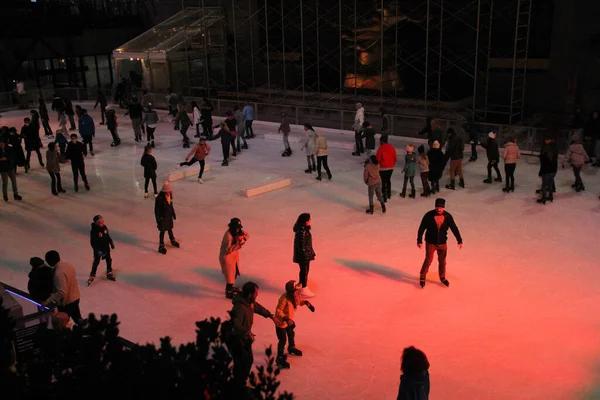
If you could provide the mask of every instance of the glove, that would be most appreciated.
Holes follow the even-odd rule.
[[[115,247],[114,243],[111,243],[110,245],[111,249],[113,249],[114,251]]]

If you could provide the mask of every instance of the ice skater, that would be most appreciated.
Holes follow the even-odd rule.
[[[363,175],[364,182],[368,187],[369,208],[365,212],[372,215],[374,211],[373,196],[376,195],[381,205],[382,212],[386,214],[386,208],[384,198],[382,192],[382,181],[380,173],[380,167],[376,156],[372,154],[369,158],[367,163],[364,168]]]
[[[574,135],[572,139],[571,143],[565,156],[562,166],[564,169],[565,163],[570,163],[572,167],[575,179],[575,183],[571,187],[578,192],[585,191],[585,187],[581,178],[581,171],[585,163],[590,161],[590,158],[585,150],[583,145],[581,144],[577,135]]]
[[[416,173],[417,161],[417,157],[414,153],[414,146],[411,144],[406,145],[405,164],[402,173],[404,174],[403,187],[400,197],[405,198],[406,196],[407,184],[410,180],[411,192],[409,198],[415,199],[416,195],[416,191],[414,182],[414,178]]]
[[[88,113],[86,109],[82,109],[78,120],[79,126],[79,131],[85,150],[85,155],[87,155],[87,148],[89,145],[89,152],[91,156],[94,156],[93,141],[94,136],[95,138],[95,126],[94,122],[92,118]]]
[[[77,134],[70,134],[71,142],[68,143],[66,151],[66,158],[70,160],[73,175],[74,187],[75,192],[78,192],[78,183],[80,174],[86,190],[89,191],[90,189],[85,171],[85,166],[84,157],[87,153],[86,150],[85,145],[77,140],[78,139]]]
[[[544,204],[548,201],[553,202],[553,194],[555,190],[555,183],[554,179],[558,169],[558,148],[556,144],[550,136],[546,136],[544,140],[544,145],[539,155],[540,161],[540,169],[538,174],[542,180],[542,187],[540,190],[541,198],[536,201],[541,204]]]
[[[288,344],[288,353],[292,355],[299,356],[303,355],[302,351],[295,347],[295,329],[296,325],[293,319],[295,314],[295,310],[300,306],[307,306],[311,312],[315,311],[314,306],[307,300],[301,298],[300,293],[301,285],[297,285],[295,281],[291,280],[286,283],[285,288],[285,292],[279,298],[275,314],[277,318],[276,323],[276,334],[278,339],[277,354],[276,362],[279,367],[285,369],[291,368],[287,360],[284,352],[286,341]]]
[[[421,250],[423,246],[423,235],[425,232],[426,254],[420,273],[420,286],[424,288],[426,280],[426,275],[433,260],[434,255],[437,251],[439,265],[438,269],[440,281],[446,286],[450,286],[446,276],[447,236],[448,228],[452,231],[458,243],[458,248],[462,250],[463,242],[459,230],[451,214],[445,211],[445,200],[441,198],[435,199],[435,209],[426,213],[423,218],[418,229],[417,245]]]
[[[210,101],[206,98],[204,98],[202,103],[200,107],[201,117],[201,123],[203,130],[202,135],[208,140],[212,140],[213,134],[212,128],[213,126],[212,114],[214,110],[212,105]]]
[[[205,167],[205,159],[210,153],[211,149],[202,136],[198,142],[186,157],[184,162],[178,163],[178,167],[185,166],[190,166],[197,162],[198,162],[200,167],[198,177],[198,183],[204,183],[202,179]]]
[[[235,286],[235,280],[240,274],[239,270],[240,266],[240,251],[250,237],[248,233],[244,231],[240,218],[232,218],[228,224],[228,228],[223,236],[220,248],[219,257],[219,262],[226,282],[225,293],[226,298],[232,298],[240,290]]]
[[[51,178],[51,193],[56,196],[60,193],[66,193],[62,186],[60,171],[60,152],[57,150],[55,141],[48,144],[48,148],[46,152],[46,168]]]
[[[402,356],[401,368],[402,374],[400,378],[400,382],[397,400],[428,400],[430,391],[430,380],[428,370],[430,366],[426,356],[421,350],[416,349],[413,345],[404,349]]]
[[[230,144],[232,140],[232,136],[228,126],[224,121],[219,125],[220,129],[217,134],[213,136],[213,141],[220,138],[222,147],[223,159],[221,166],[228,166],[229,154],[229,150]]]
[[[142,130],[141,128],[142,124],[143,112],[143,108],[136,97],[133,97],[131,103],[128,107],[128,111],[125,114],[125,116],[129,115],[134,133],[134,139],[137,143],[142,140]]]
[[[39,97],[39,110],[40,118],[42,122],[42,125],[44,129],[44,133],[46,137],[51,138],[53,137],[53,133],[49,123],[49,116],[47,108],[45,103],[43,99]]]
[[[80,306],[80,292],[75,269],[73,265],[61,260],[59,253],[52,249],[45,254],[45,260],[48,265],[54,269],[54,279],[53,292],[46,300],[42,302],[42,306],[56,305],[59,312],[64,312],[78,325],[82,325],[84,321],[81,315]]]
[[[425,153],[425,149],[423,145],[418,146],[418,157],[417,161],[420,173],[421,180],[423,189],[423,191],[420,196],[423,197],[427,197],[431,194],[431,190],[429,184],[429,161]]]
[[[354,156],[360,156],[364,151],[363,143],[362,138],[362,133],[363,125],[365,118],[365,112],[362,103],[358,102],[355,105],[356,113],[355,113],[353,129],[355,133],[355,151],[351,154]]]
[[[183,138],[183,148],[190,148],[189,140],[189,136],[188,138],[187,133],[188,128],[192,125],[192,121],[190,120],[189,116],[185,110],[185,106],[181,104],[178,104],[177,107],[178,112],[175,121],[176,126],[180,127],[180,132]]]
[[[299,282],[301,286],[301,295],[304,297],[313,297],[316,295],[307,287],[310,267],[310,262],[314,260],[316,255],[312,245],[311,222],[311,215],[308,213],[301,213],[298,217],[296,222],[293,227],[294,235],[293,262],[299,264]]]
[[[232,110],[228,110],[226,113],[226,118],[224,122],[228,127],[231,136],[230,140],[230,144],[232,149],[232,156],[235,157],[237,156],[235,142],[237,134],[237,121],[233,116]]]
[[[199,139],[200,135],[201,115],[200,109],[197,104],[196,101],[192,101],[191,104],[193,115],[193,123],[196,129],[196,134],[193,136]]]
[[[363,129],[361,137],[365,139],[365,147],[366,151],[367,159],[369,159],[375,148],[375,138],[376,132],[372,125],[368,120],[363,123]]]
[[[31,123],[30,118],[24,118],[24,125],[21,129],[20,135],[25,139],[25,148],[27,153],[25,167],[26,173],[31,168],[30,161],[32,151],[36,152],[38,158],[39,166],[44,167],[40,150],[42,146],[41,140],[39,136],[39,132]]]
[[[13,198],[19,201],[23,198],[19,195],[17,186],[16,175],[13,156],[5,141],[5,137],[0,140],[0,175],[2,179],[2,184],[3,198],[5,202],[8,202],[8,181],[10,178],[13,194]]]
[[[152,181],[155,199],[158,195],[157,188],[156,176],[157,164],[156,160],[152,154],[152,146],[148,144],[145,148],[140,164],[144,169],[144,177],[145,181],[144,186],[144,198],[149,198],[148,190],[149,182]]]
[[[106,126],[110,133],[111,133],[112,139],[111,147],[116,147],[120,145],[121,141],[117,130],[118,126],[116,113],[114,109],[108,104],[105,109],[106,119]]]
[[[76,130],[76,126],[74,117],[75,113],[72,102],[67,98],[65,96],[64,100],[65,108],[65,113],[69,120],[70,128],[68,129],[72,131]]]
[[[95,279],[96,273],[101,260],[106,260],[107,275],[107,279],[111,281],[116,281],[115,275],[112,269],[112,264],[111,251],[116,248],[112,239],[101,215],[95,215],[91,225],[90,238],[90,242],[93,252],[93,262],[91,271],[87,283],[89,287]]]
[[[242,111],[244,115],[245,119],[246,129],[247,138],[249,139],[255,137],[253,129],[254,114],[254,110],[250,103],[247,103],[244,107]]]
[[[100,112],[101,120],[100,125],[104,125],[105,123],[105,118],[106,108],[108,105],[107,99],[102,91],[102,89],[98,89],[97,96],[97,100],[94,106],[94,110],[96,109],[99,104],[100,106]]]
[[[142,122],[142,127],[146,126],[146,132],[147,146],[155,147],[155,132],[159,119],[158,115],[152,107],[152,103],[148,103],[145,108],[145,110]]]
[[[446,158],[445,163],[450,159],[450,183],[445,187],[448,189],[455,190],[455,177],[458,173],[459,179],[459,185],[461,188],[465,188],[465,184],[462,165],[464,154],[464,141],[461,135],[456,133],[453,128],[448,128],[448,143],[445,155]]]
[[[180,244],[176,240],[173,233],[174,222],[176,219],[176,215],[173,204],[172,189],[169,181],[165,179],[161,191],[155,200],[155,207],[154,211],[158,230],[159,230],[159,245],[158,252],[164,255],[167,251],[164,244],[164,238],[165,232],[167,232],[172,246],[176,248],[180,248]]]
[[[245,117],[243,112],[239,108],[237,104],[233,107],[234,113],[234,117],[237,122],[237,127],[238,133],[236,137],[236,149],[238,153],[243,149],[248,149],[248,146],[245,134],[246,127],[245,126]],[[244,144],[240,146],[241,142]]]
[[[320,181],[322,180],[321,173],[321,165],[325,170],[330,181],[333,178],[330,170],[328,166],[328,153],[327,140],[325,136],[319,133],[315,132],[316,140],[317,169],[317,175],[316,179]]]
[[[517,161],[520,157],[520,151],[517,145],[514,137],[509,137],[504,147],[503,157],[505,164],[506,186],[502,190],[506,193],[510,192],[514,192],[514,175]]]
[[[7,129],[8,133],[7,145],[12,156],[13,163],[13,167],[17,173],[17,167],[26,167],[27,163],[24,151],[22,145],[22,137],[17,131],[15,127],[10,127],[12,128]]]
[[[309,173],[316,172],[317,168],[316,167],[315,157],[316,149],[316,134],[311,124],[306,123],[304,126],[305,136],[303,144],[301,150],[306,150],[306,155],[308,167],[305,171],[305,173]]]
[[[499,161],[500,159],[498,143],[496,140],[496,133],[492,131],[488,134],[488,138],[486,142],[481,144],[482,148],[486,149],[486,153],[488,160],[487,170],[488,176],[483,182],[488,184],[492,184],[492,167],[496,173],[496,182],[502,182],[502,178],[501,173],[498,167]]]
[[[391,199],[391,179],[397,159],[397,154],[395,148],[388,143],[388,135],[382,136],[380,139],[380,146],[376,154],[377,160],[380,167],[380,174],[382,181],[382,191],[384,202]]]
[[[438,141],[434,141],[431,147],[427,153],[427,157],[429,161],[430,170],[429,171],[429,180],[431,183],[431,195],[440,192],[439,181],[443,175],[443,171],[445,167],[446,161],[445,157],[443,153],[440,148],[440,144]]]
[[[283,157],[288,157],[292,155],[292,150],[290,146],[289,139],[289,135],[291,131],[289,120],[286,113],[281,113],[281,120],[280,125],[277,132],[282,134],[284,147],[284,151],[282,154]]]

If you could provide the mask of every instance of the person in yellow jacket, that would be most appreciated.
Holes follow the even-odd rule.
[[[276,324],[276,333],[278,341],[277,365],[281,368],[290,368],[290,364],[287,362],[284,350],[286,343],[286,338],[289,342],[288,353],[292,355],[302,356],[302,352],[295,347],[295,323],[293,319],[297,307],[305,305],[314,313],[315,307],[308,301],[301,298],[300,293],[301,285],[297,285],[295,281],[291,280],[286,283],[285,288],[286,292],[280,296],[276,310],[275,315],[277,319]]]

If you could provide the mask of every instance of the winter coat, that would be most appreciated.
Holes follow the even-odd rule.
[[[442,245],[446,244],[447,238],[447,232],[449,228],[452,231],[457,240],[458,244],[462,244],[462,238],[451,214],[445,211],[444,211],[442,215],[438,215],[436,210],[431,210],[424,215],[418,229],[417,244],[422,244],[423,233],[425,233],[425,241],[427,244]],[[436,222],[436,218],[444,218],[439,230]]]
[[[227,125],[232,136],[236,136],[237,126],[237,120],[232,116],[228,116],[224,121]]]
[[[540,160],[540,165],[539,176],[546,174],[557,173],[558,167],[558,150],[556,145],[553,141],[549,143],[544,145],[541,152],[539,156]]]
[[[417,156],[413,153],[407,153],[405,156],[405,164],[403,170],[404,173],[406,177],[414,177],[416,173]]]
[[[478,144],[478,133],[476,129],[474,128],[469,128],[468,132],[470,144]]]
[[[202,146],[200,144],[196,144],[192,150],[190,152],[187,157],[188,159],[193,155],[195,159],[200,160],[204,160],[211,150],[210,146],[206,143]]]
[[[430,380],[428,371],[424,371],[421,375],[417,376],[404,374],[401,376],[399,390],[397,400],[428,400],[430,391]]]
[[[243,235],[235,240],[228,229],[222,239],[219,255],[219,261],[222,271],[227,283],[234,283],[236,277],[239,273],[240,263],[240,256],[239,251],[247,240],[249,239],[249,233],[242,231]]]
[[[365,138],[365,148],[368,149],[374,150],[375,148],[375,137],[376,133],[374,128],[370,127],[371,128],[365,128],[362,134],[362,137]]]
[[[418,156],[417,161],[419,167],[419,171],[422,173],[429,172],[429,161],[427,157],[425,156]]]
[[[585,163],[585,162],[589,161],[589,157],[585,150],[583,145],[580,143],[572,143],[569,147],[567,152],[565,156],[565,161],[570,163],[573,167],[582,167]]]
[[[181,129],[184,130],[188,128],[192,123],[191,118],[190,120],[189,116],[185,110],[180,110],[182,111],[179,111],[176,117],[176,120],[180,122]]]
[[[240,131],[245,127],[245,118],[243,113],[241,110],[237,110],[234,114],[234,118],[236,119],[238,128]]]
[[[312,244],[312,237],[311,230],[310,226],[303,226],[297,227],[295,226],[293,230],[295,234],[294,239],[293,258],[293,262],[296,263],[301,264],[309,262],[315,259],[316,254],[314,251]]]
[[[42,145],[38,130],[30,124],[31,125],[25,125],[22,127],[20,135],[24,138],[25,144],[25,149],[28,151],[35,151],[40,149]]]
[[[278,131],[284,134],[289,134],[291,131],[289,120],[287,117],[283,117],[282,122],[281,120],[280,125]]]
[[[463,159],[464,147],[464,141],[461,135],[455,133],[455,134],[450,137],[448,143],[446,154],[446,159],[456,160]],[[436,140],[440,141],[437,138]]]
[[[296,307],[294,307],[293,301],[289,299],[286,293],[285,293],[280,296],[276,309],[275,315],[281,323],[276,323],[277,328],[287,328],[288,326],[287,320],[293,320],[294,318]],[[305,300],[299,300],[297,307],[301,306],[305,304]]]
[[[254,119],[254,110],[252,106],[248,105],[246,105],[242,110],[246,120],[249,121],[255,120]]]
[[[55,136],[55,143],[60,144],[68,144],[68,140],[67,140],[65,135],[59,131],[58,130]]]
[[[505,162],[505,164],[516,164],[518,158],[520,158],[520,151],[516,143],[513,142],[509,142],[505,144],[503,157]]]
[[[131,119],[140,119],[141,121],[143,114],[143,108],[141,104],[139,103],[133,103],[129,105],[128,110],[128,114]]]
[[[446,160],[444,155],[440,149],[433,149],[433,148],[428,151],[427,155],[429,162],[429,180],[433,181],[441,179],[446,163]]]
[[[159,118],[157,113],[153,110],[145,114],[144,112],[144,115],[142,121],[143,124],[154,127],[159,122]]]
[[[251,342],[253,339],[251,334],[252,330],[254,314],[257,314],[265,318],[272,318],[273,314],[263,306],[256,302],[251,303],[240,293],[235,296],[232,302],[233,303],[233,307],[230,313],[232,324],[232,331],[231,335],[233,339]]]
[[[363,122],[364,124],[365,112],[364,107],[360,107],[355,113],[353,129],[356,133],[362,130]]]
[[[395,148],[391,144],[387,143],[382,143],[379,148],[376,154],[377,159],[381,170],[389,170],[393,169],[397,161],[397,154]]]
[[[13,165],[19,167],[25,166],[26,162],[25,154],[23,148],[21,144],[22,138],[17,134],[8,134],[8,143],[10,147],[9,153],[11,154]]]
[[[33,115],[32,115],[30,124],[37,132],[39,137],[39,131],[41,127],[40,122],[39,114],[35,114]]]
[[[315,131],[309,129],[305,131],[305,138],[303,144],[302,149],[306,149],[306,155],[309,156],[314,156],[316,151],[316,135]]]
[[[316,136],[316,153],[317,157],[322,156],[326,156],[328,155],[327,150],[327,140],[325,136],[318,134]]]
[[[486,148],[486,154],[489,162],[494,161],[499,162],[500,158],[498,143],[496,139],[488,137],[485,143],[481,143],[481,145],[485,150]]]
[[[221,143],[225,145],[230,145],[232,138],[233,140],[233,136],[230,131],[229,131],[225,129],[221,128],[217,134],[213,136],[213,140],[215,140],[219,138],[221,138]]]
[[[147,93],[143,95],[140,100],[140,103],[144,109],[146,107],[153,102],[152,99],[152,95],[148,93]]]
[[[109,109],[106,109],[106,123],[107,129],[112,131],[113,130],[117,129],[118,124],[117,123],[117,118],[115,110],[111,108],[107,108]]]
[[[167,200],[166,193],[161,191],[157,197],[155,201],[155,216],[157,224],[159,230],[163,231],[167,231],[173,229],[174,223],[173,221],[176,220],[176,214],[174,209],[172,193],[171,196],[171,200],[170,204]]]
[[[53,99],[52,106],[52,110],[60,113],[65,111],[65,104],[61,98],[59,97],[54,97]]]
[[[82,114],[79,118],[79,132],[83,140],[91,140],[95,135],[95,127],[93,119],[87,114]]]
[[[382,118],[380,132],[382,136],[388,135],[389,133],[390,125],[389,121],[389,117],[388,115],[384,115],[380,118]]]
[[[54,289],[54,270],[50,267],[46,265],[39,266],[41,267],[32,268],[28,276],[29,277],[28,286],[28,291],[34,301],[41,303],[50,297]]]
[[[203,103],[205,104],[202,104],[200,109],[201,115],[201,122],[205,124],[212,124],[212,118],[213,106],[210,104]]]
[[[368,186],[372,186],[378,184],[376,183],[381,183],[380,168],[379,164],[373,164],[369,162],[365,165],[363,173],[363,180]]]
[[[81,142],[69,142],[65,153],[66,159],[70,160],[72,165],[80,165],[84,163],[84,154],[86,153],[86,149],[85,145]]]
[[[55,173],[59,173],[60,171],[60,151],[55,147],[54,151],[49,149],[46,152],[46,168],[48,172]]]
[[[0,172],[8,172],[12,170],[13,169],[14,161],[13,157],[12,150],[8,145],[5,145],[4,149],[0,149]]]
[[[101,227],[95,223],[91,223],[90,239],[90,243],[94,253],[102,253],[103,256],[110,251],[110,246],[114,245],[109,233],[107,226],[105,225]]]
[[[54,278],[53,283],[54,291],[48,298],[46,302],[50,304],[67,305],[72,303],[80,299],[80,293],[75,268],[70,264],[63,261],[59,261],[54,268]]]
[[[75,114],[72,103],[69,99],[65,99],[64,101],[65,107],[65,114],[69,116],[71,116],[75,115]]]
[[[154,157],[150,154],[144,154],[141,159],[141,163],[140,161],[141,166],[143,166],[144,170],[144,178],[156,178],[157,163]]]
[[[199,108],[198,107],[194,107],[193,110],[193,124],[196,125],[197,125],[201,123],[201,113]]]

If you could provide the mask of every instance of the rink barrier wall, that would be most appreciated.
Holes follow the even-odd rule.
[[[194,164],[193,166],[182,168],[178,170],[166,174],[165,178],[171,182],[184,179],[191,177],[197,177],[200,169],[200,165]],[[211,170],[210,164],[205,164],[204,173]]]
[[[253,197],[262,194],[290,186],[292,182],[290,178],[284,178],[265,184],[251,188],[245,189],[242,191],[242,195],[247,198]]]

